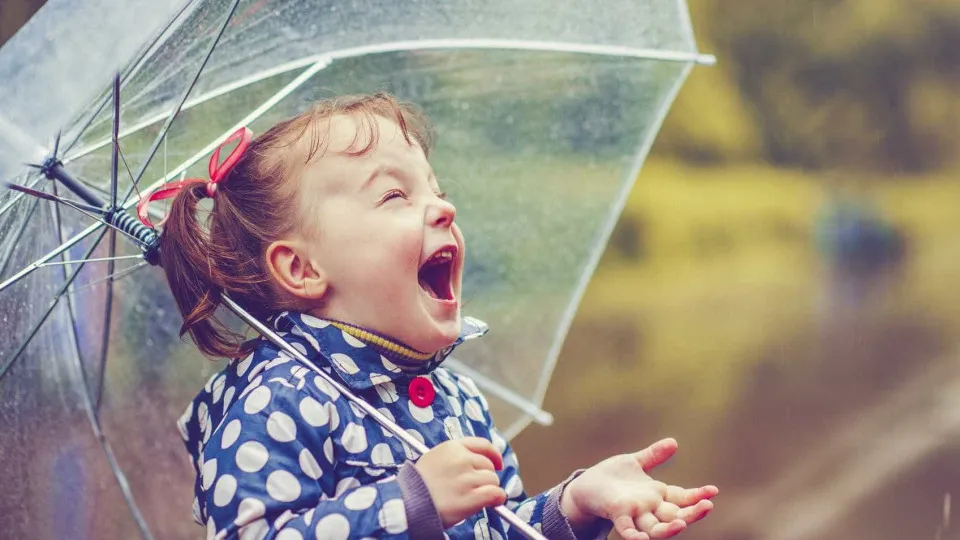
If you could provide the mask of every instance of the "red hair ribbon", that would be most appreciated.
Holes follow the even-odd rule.
[[[137,215],[140,221],[145,225],[151,228],[155,227],[148,217],[147,207],[150,202],[168,199],[176,196],[182,189],[199,184],[206,184],[206,195],[211,198],[215,196],[217,189],[217,184],[226,177],[243,155],[252,140],[252,131],[246,127],[241,127],[233,133],[216,148],[210,159],[208,168],[209,180],[197,178],[186,179],[178,182],[164,184],[154,191],[144,195],[140,200],[137,206]],[[239,140],[237,145],[222,163],[220,163],[220,151],[230,143]],[[163,224],[165,219],[158,224]]]

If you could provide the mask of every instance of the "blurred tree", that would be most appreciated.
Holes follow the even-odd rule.
[[[696,70],[674,111],[680,121],[665,132],[662,148],[687,157],[722,161],[757,156],[777,165],[814,169],[851,169],[919,172],[957,165],[953,143],[960,134],[960,94],[956,91],[960,80],[960,54],[954,45],[960,40],[960,3],[947,0],[927,0],[907,3],[894,0],[748,0],[732,10],[729,3],[718,0],[690,0],[703,49],[718,54],[719,68]],[[684,99],[716,103],[713,113],[704,117],[702,107],[683,107]]]

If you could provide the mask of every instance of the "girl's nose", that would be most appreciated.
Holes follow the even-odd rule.
[[[449,227],[454,221],[456,213],[456,208],[451,202],[437,197],[431,203],[428,208],[427,215],[427,221],[429,225],[436,226]]]

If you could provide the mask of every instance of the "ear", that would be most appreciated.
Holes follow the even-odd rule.
[[[298,298],[307,300],[316,301],[320,300],[326,293],[328,285],[322,270],[313,265],[306,256],[301,243],[294,240],[280,240],[270,244],[266,251],[266,261],[270,272],[275,281],[286,291]]]

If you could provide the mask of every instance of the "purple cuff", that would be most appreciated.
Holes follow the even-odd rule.
[[[404,504],[410,540],[444,540],[444,530],[440,516],[434,504],[428,489],[421,476],[412,463],[405,463],[400,469],[397,478]]]
[[[561,498],[566,485],[585,470],[576,471],[562,483],[552,490],[543,508],[542,527],[542,534],[552,540],[602,540],[607,538],[613,528],[612,522],[605,519],[598,519],[587,528],[582,531],[580,536],[576,535],[568,521],[561,511]]]

